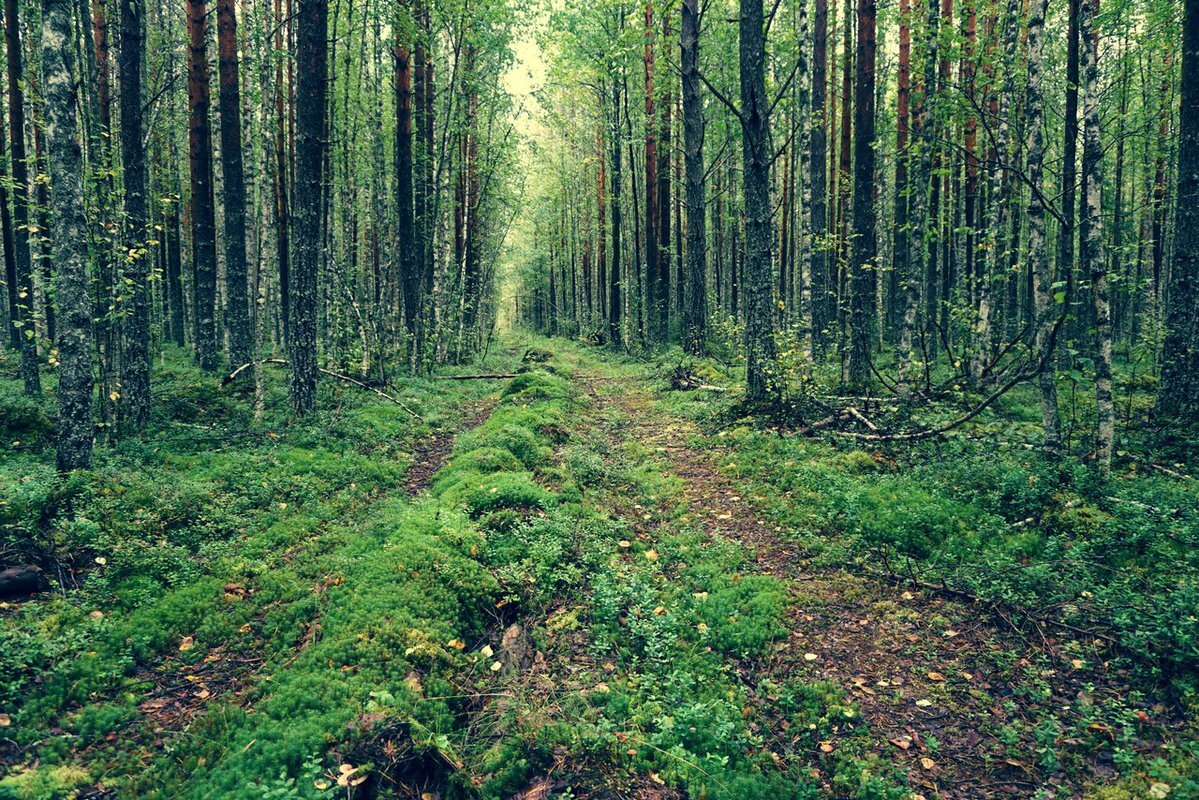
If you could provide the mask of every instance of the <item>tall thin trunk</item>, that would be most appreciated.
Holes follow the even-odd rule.
[[[119,84],[122,101],[120,105],[120,132],[125,214],[124,249],[126,254],[124,271],[130,297],[129,314],[125,321],[125,354],[121,369],[122,421],[134,430],[141,430],[150,419],[150,297],[151,265],[148,245],[147,171],[145,149],[143,143],[142,96],[142,76],[144,9],[143,0],[121,0],[121,28]]]
[[[905,281],[908,268],[910,187],[908,179],[909,163],[911,76],[911,39],[912,11],[911,0],[900,0],[899,21],[899,43],[897,77],[897,102],[895,177],[895,230],[893,240],[892,272],[896,276],[897,288]],[[894,298],[893,303],[901,298]]]
[[[4,132],[0,130],[0,230],[2,234],[7,302],[6,310],[10,345],[14,351],[19,351],[21,346],[20,337],[20,330],[14,323],[19,321],[20,310],[18,308],[21,302],[18,295],[16,264],[14,251],[15,235],[9,204],[9,178],[6,159],[7,141]],[[0,118],[0,128],[5,124]]]
[[[772,236],[771,232],[770,167],[772,159],[769,124],[770,102],[765,86],[765,37],[762,0],[740,0],[739,37],[740,82],[745,222],[745,248],[744,287],[746,311],[747,403],[760,404],[771,401],[778,389],[774,374],[777,358],[773,326]]]
[[[291,305],[288,319],[291,393],[296,415],[305,415],[315,408],[317,379],[317,299],[321,238],[322,175],[325,158],[327,51],[327,0],[299,0],[296,60],[298,64],[296,139],[295,257],[291,272]]]
[[[670,294],[672,266],[671,249],[671,220],[673,208],[671,196],[671,173],[673,164],[672,137],[672,118],[674,103],[671,90],[674,72],[673,68],[666,70],[664,85],[661,93],[657,175],[658,181],[657,197],[659,214],[657,227],[659,259],[657,277],[661,310],[659,319],[664,340],[667,336],[671,303]],[[662,26],[662,41],[669,65],[669,49],[673,42],[671,19],[672,9],[665,6],[661,14]]]
[[[290,245],[289,162],[287,143],[287,120],[285,112],[285,95],[287,90],[284,83],[284,20],[281,0],[275,0],[274,7],[275,37],[275,84],[274,103],[275,117],[274,160],[274,191],[280,309],[280,315],[284,322],[283,329],[285,342],[288,332],[287,321],[290,317]]]
[[[1082,0],[1080,34],[1083,111],[1083,212],[1080,222],[1080,240],[1082,244],[1082,261],[1090,276],[1095,318],[1095,356],[1097,423],[1096,463],[1101,473],[1106,474],[1110,471],[1114,433],[1114,409],[1112,395],[1112,344],[1110,302],[1108,296],[1108,280],[1102,217],[1103,157],[1100,122],[1099,41],[1097,26],[1100,0]]]
[[[1053,272],[1049,263],[1046,245],[1045,207],[1042,193],[1046,142],[1044,126],[1044,103],[1041,88],[1043,73],[1043,33],[1048,0],[1032,0],[1028,25],[1028,73],[1026,91],[1028,178],[1031,187],[1027,209],[1029,236],[1028,241],[1030,268],[1033,278],[1035,329],[1034,350],[1040,366],[1038,379],[1045,450],[1055,453],[1060,445],[1060,425],[1053,357],[1056,334],[1055,320],[1057,312],[1053,288]]]
[[[249,283],[246,249],[246,191],[243,161],[237,30],[235,0],[217,0],[219,90],[221,150],[223,175],[225,273],[228,305],[227,322],[230,338],[231,361],[235,367],[254,359],[253,332],[251,326]]]
[[[655,70],[653,0],[646,0],[644,11],[645,19],[644,61],[645,139],[644,149],[645,191],[645,288],[646,338],[651,344],[660,341],[664,332],[662,321],[667,297],[661,286],[660,271],[658,187],[657,124],[655,116],[654,82]]]
[[[398,216],[396,250],[396,258],[403,295],[404,322],[409,336],[409,347],[414,348],[421,300],[420,295],[419,244],[416,238],[416,225],[413,191],[412,82],[411,50],[407,39],[407,27],[401,23],[397,28],[397,39],[395,49],[395,79],[396,125],[395,143],[396,195]]]
[[[622,170],[621,136],[619,123],[621,103],[620,81],[612,79],[612,123],[609,143],[611,166],[609,178],[611,182],[609,194],[611,225],[611,250],[608,279],[608,327],[609,341],[614,348],[623,345],[622,324],[621,248],[622,244],[621,193]]]
[[[817,354],[822,350],[825,337],[824,330],[828,321],[824,312],[828,290],[827,207],[827,142],[826,125],[828,9],[828,0],[815,0],[812,48],[810,143],[810,171],[808,179],[811,201],[808,205],[809,229],[814,240],[811,258],[811,320],[813,349]]]
[[[1161,383],[1157,411],[1162,419],[1195,419],[1199,411],[1199,0],[1185,0],[1181,71],[1181,109],[1179,121],[1179,152],[1173,260],[1166,312],[1166,335],[1164,345]]]
[[[702,355],[706,345],[707,297],[705,170],[703,151],[704,139],[704,122],[698,70],[700,18],[699,0],[683,0],[681,21],[680,50],[682,81],[682,117],[684,142],[686,222],[686,252],[687,268],[684,289],[685,304],[683,311],[683,347],[691,355]]]
[[[56,262],[56,293],[61,310],[57,343],[59,368],[59,427],[57,441],[57,466],[60,472],[91,467],[94,434],[92,415],[93,382],[91,340],[92,310],[86,264],[86,221],[84,211],[83,166],[76,115],[78,75],[75,69],[75,34],[70,0],[43,0],[42,67],[51,186],[52,220]]]
[[[217,273],[211,130],[209,117],[210,99],[210,85],[207,55],[207,0],[186,0],[189,37],[188,90],[189,112],[189,154],[191,177],[191,222],[193,251],[195,348],[200,369],[213,372],[218,367],[219,353],[216,325],[216,287]]]
[[[1067,284],[1067,303],[1072,302],[1076,270],[1074,244],[1076,212],[1078,126],[1079,82],[1080,78],[1079,43],[1079,30],[1080,6],[1085,0],[1068,0],[1067,17],[1068,23],[1067,40],[1066,89],[1064,116],[1064,137],[1061,176],[1061,211],[1062,221],[1059,231],[1058,256],[1058,273]]]
[[[852,254],[849,265],[850,319],[851,340],[849,350],[848,375],[851,387],[864,387],[870,373],[870,352],[873,341],[876,292],[875,183],[874,179],[875,167],[875,64],[877,0],[857,0],[858,26],[854,107],[855,111],[853,226]]]
[[[16,304],[13,308],[12,323],[19,331],[19,343],[21,355],[21,372],[25,394],[33,396],[40,395],[41,391],[33,301],[32,265],[28,232],[31,193],[25,144],[25,102],[23,88],[23,60],[17,0],[5,0],[5,15],[9,104],[10,167],[13,188],[13,230],[15,265]]]

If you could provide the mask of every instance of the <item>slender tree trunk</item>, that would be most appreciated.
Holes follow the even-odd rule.
[[[758,406],[771,401],[779,389],[774,374],[777,358],[773,327],[772,236],[771,232],[770,169],[772,158],[769,127],[770,101],[765,89],[765,38],[762,0],[740,0],[739,46],[744,198],[746,221],[744,287],[746,308],[747,402]]]
[[[852,253],[849,264],[850,320],[851,340],[849,350],[848,375],[850,385],[856,389],[865,386],[869,379],[871,351],[874,335],[876,288],[875,282],[877,251],[875,233],[875,149],[875,64],[877,0],[857,0],[858,27],[854,108],[855,113],[853,225]]]
[[[56,262],[56,295],[62,311],[57,342],[59,369],[59,427],[57,441],[57,465],[60,472],[91,467],[94,434],[92,415],[93,376],[91,343],[92,309],[86,265],[87,236],[83,190],[83,163],[76,116],[78,75],[75,69],[75,31],[70,0],[43,0],[42,69],[53,211],[52,220]]]
[[[0,130],[0,228],[3,238],[3,247],[7,301],[6,311],[10,345],[14,351],[19,352],[21,347],[21,338],[20,329],[15,323],[19,321],[20,317],[16,262],[14,253],[15,235],[9,204],[9,179],[6,156],[7,142],[4,132]],[[0,128],[5,124],[0,119]]]
[[[700,17],[699,0],[683,0],[681,27],[682,116],[684,144],[686,213],[687,233],[686,256],[685,307],[683,311],[683,345],[686,352],[693,355],[703,354],[706,344],[707,297],[705,170],[703,150],[704,142],[704,122],[698,70]]]
[[[892,270],[895,276],[900,295],[908,270],[909,259],[910,193],[908,175],[910,155],[909,150],[911,82],[911,43],[912,9],[911,0],[900,0],[899,21],[899,44],[897,74],[897,102],[895,177],[895,230],[893,240]],[[902,297],[892,299],[902,307]]]
[[[1164,344],[1161,387],[1157,410],[1160,419],[1195,419],[1199,411],[1199,0],[1185,0],[1183,27],[1181,98],[1181,110],[1179,122],[1179,153],[1173,261],[1166,313],[1166,336]]]
[[[816,354],[822,353],[825,341],[825,329],[829,320],[824,312],[828,294],[827,203],[827,121],[826,116],[827,72],[828,0],[815,0],[812,55],[810,142],[810,171],[808,179],[811,201],[808,205],[809,229],[814,240],[811,258],[811,318],[813,349]]]
[[[1110,472],[1114,434],[1114,409],[1112,395],[1112,340],[1110,307],[1102,216],[1103,158],[1100,123],[1099,40],[1097,26],[1100,0],[1082,0],[1080,35],[1083,114],[1083,209],[1080,228],[1083,262],[1090,275],[1096,327],[1095,342],[1095,356],[1097,423],[1096,464],[1103,475]]]
[[[235,366],[250,362],[254,357],[253,333],[251,323],[248,269],[246,250],[246,190],[243,161],[237,30],[235,0],[217,0],[218,47],[219,51],[220,127],[223,177],[225,270],[228,306],[227,323],[230,336],[231,361]]]
[[[284,322],[283,331],[285,343],[289,330],[287,322],[290,317],[290,244],[289,161],[287,143],[287,118],[285,112],[285,96],[287,91],[284,81],[284,21],[281,0],[275,0],[274,12],[275,30],[275,88],[274,99],[275,121],[274,158],[274,189],[276,209],[275,220],[276,226],[280,315]]]
[[[216,287],[217,273],[211,132],[209,116],[210,100],[210,85],[207,55],[207,0],[187,0],[189,40],[188,90],[189,110],[189,155],[191,171],[191,222],[193,246],[195,349],[200,368],[210,372],[217,369],[219,358],[216,323]]]
[[[1060,426],[1053,356],[1056,333],[1055,319],[1058,315],[1053,290],[1053,272],[1049,264],[1046,243],[1045,207],[1042,194],[1046,140],[1044,126],[1044,104],[1041,87],[1043,76],[1043,35],[1048,0],[1032,0],[1031,11],[1028,21],[1028,74],[1026,92],[1028,177],[1031,188],[1027,210],[1029,234],[1028,253],[1033,280],[1035,327],[1034,351],[1040,366],[1038,378],[1045,450],[1055,454],[1060,445]]]
[[[125,213],[124,246],[124,272],[129,294],[129,312],[125,322],[125,354],[121,367],[122,422],[134,430],[141,430],[150,419],[150,299],[151,265],[148,241],[147,173],[143,134],[142,107],[142,62],[144,50],[144,0],[122,0],[120,4],[121,28],[119,83],[122,100],[120,107],[120,131]]]
[[[1076,269],[1074,243],[1076,215],[1077,166],[1079,83],[1080,78],[1079,41],[1079,22],[1083,0],[1068,0],[1067,18],[1068,22],[1067,42],[1066,89],[1064,116],[1064,137],[1061,176],[1061,213],[1063,221],[1059,230],[1057,272],[1067,284],[1067,303],[1073,303]]]
[[[318,371],[317,362],[317,300],[321,239],[322,173],[325,159],[327,51],[327,0],[299,0],[296,60],[298,64],[296,143],[295,259],[291,273],[291,299],[288,329],[291,394],[296,415],[304,416],[315,408]]]
[[[412,79],[411,51],[407,39],[407,26],[398,24],[395,52],[395,78],[396,126],[395,143],[396,193],[398,217],[396,249],[396,257],[403,294],[404,323],[409,337],[409,345],[415,357],[415,340],[419,318],[420,296],[419,244],[416,239],[416,227],[413,188]]]
[[[5,0],[5,15],[9,104],[10,169],[13,186],[13,230],[15,265],[16,304],[13,308],[12,323],[19,331],[19,344],[21,356],[21,372],[25,394],[37,397],[41,392],[35,321],[33,311],[33,291],[32,266],[28,230],[30,222],[30,200],[32,188],[29,183],[28,167],[25,143],[25,102],[23,88],[23,60],[17,0]]]
[[[611,253],[608,278],[608,328],[610,344],[615,348],[623,345],[622,327],[621,256],[622,237],[621,200],[622,163],[620,124],[619,120],[621,104],[620,81],[613,79],[612,84],[612,94],[613,112],[609,146],[611,164],[610,175],[611,187],[609,193],[611,224]]]
[[[672,212],[671,187],[671,172],[673,160],[672,141],[672,116],[674,104],[671,89],[674,73],[671,59],[667,57],[668,68],[665,72],[664,86],[661,94],[660,113],[661,122],[658,149],[657,177],[658,181],[657,198],[659,215],[657,225],[659,258],[657,276],[660,309],[659,322],[664,342],[668,337],[671,300],[671,277],[672,269],[671,246],[671,220]],[[662,42],[668,56],[673,42],[671,19],[672,9],[664,4],[661,14],[662,24]]]
[[[664,332],[662,321],[667,298],[660,285],[660,257],[658,227],[659,223],[657,132],[654,91],[655,66],[653,0],[646,0],[644,12],[645,16],[644,64],[645,120],[645,147],[644,152],[645,188],[645,282],[646,340],[650,343],[656,343],[662,340]]]

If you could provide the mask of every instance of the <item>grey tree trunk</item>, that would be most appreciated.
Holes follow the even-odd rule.
[[[746,401],[752,405],[767,404],[778,390],[774,374],[777,358],[773,327],[774,301],[772,270],[772,241],[770,189],[770,168],[772,160],[769,124],[770,102],[765,90],[765,40],[762,0],[740,0],[739,54],[745,224],[744,296],[746,319],[745,337],[747,364]]]
[[[1080,222],[1080,242],[1082,261],[1090,276],[1095,320],[1095,367],[1097,415],[1096,464],[1102,474],[1110,472],[1114,434],[1114,409],[1112,395],[1112,337],[1110,304],[1108,293],[1107,261],[1104,251],[1102,207],[1103,172],[1100,109],[1100,83],[1097,21],[1100,0],[1082,0],[1080,19],[1080,63],[1083,112],[1083,207]]]
[[[13,184],[13,211],[12,215],[15,270],[16,303],[11,310],[11,323],[17,328],[21,357],[21,372],[25,393],[32,396],[40,395],[41,391],[33,304],[32,264],[28,234],[30,199],[30,191],[25,143],[25,121],[22,65],[23,63],[17,0],[5,0],[4,12],[6,31],[7,76],[9,100],[10,171]]]
[[[684,141],[687,260],[687,278],[684,285],[685,303],[683,314],[683,346],[690,355],[701,355],[705,350],[707,312],[706,213],[703,145],[704,141],[704,123],[698,71],[700,14],[699,0],[683,0],[681,22],[682,113]]]
[[[315,407],[318,372],[317,359],[317,284],[321,239],[322,174],[326,117],[327,31],[327,0],[300,0],[298,15],[297,53],[298,78],[296,126],[297,130],[294,214],[294,262],[290,271],[290,306],[288,319],[291,393],[295,412],[302,417]]]
[[[1179,125],[1179,153],[1174,251],[1166,316],[1166,335],[1164,346],[1161,389],[1158,401],[1158,411],[1161,418],[1194,419],[1199,412],[1199,0],[1186,0],[1184,10],[1182,59],[1181,106]]]
[[[1029,264],[1033,279],[1035,325],[1034,352],[1040,366],[1038,378],[1045,450],[1054,453],[1060,447],[1060,424],[1053,359],[1056,334],[1055,320],[1057,316],[1053,288],[1053,274],[1047,259],[1045,207],[1042,193],[1046,144],[1044,125],[1044,104],[1041,88],[1043,77],[1043,35],[1048,0],[1035,0],[1031,5],[1028,23],[1028,80],[1026,91],[1028,178],[1031,189],[1027,208]]]
[[[934,192],[938,177],[933,169],[935,139],[931,109],[937,94],[937,63],[940,14],[938,0],[927,0],[924,36],[928,44],[928,50],[923,63],[921,91],[913,92],[913,140],[909,157],[911,173],[908,201],[911,224],[905,273],[901,277],[904,306],[898,351],[897,379],[902,392],[910,391],[912,383],[913,351],[918,312],[921,305],[922,271],[928,245],[926,241],[929,223],[930,195]],[[927,324],[931,330],[935,322],[930,309]]]
[[[83,165],[76,114],[78,77],[74,67],[74,30],[71,0],[43,0],[42,67],[46,130],[51,184],[52,228],[56,265],[56,292],[60,310],[58,325],[59,397],[60,415],[57,445],[57,465],[60,473],[91,466],[94,435],[92,416],[92,311],[85,257],[87,237],[83,192]]]
[[[125,356],[121,365],[122,422],[133,430],[141,430],[149,420],[151,408],[149,334],[151,263],[147,241],[148,226],[146,160],[143,142],[142,98],[142,63],[144,47],[144,0],[124,0],[120,4],[121,39],[119,56],[120,116],[120,133],[124,194],[125,224],[124,273],[129,282],[130,310],[125,322]]]
[[[211,130],[209,117],[210,99],[210,80],[207,56],[207,0],[187,0],[189,43],[188,78],[189,125],[189,157],[190,161],[192,256],[194,267],[194,343],[200,368],[209,371],[216,370],[219,356],[216,323],[216,291],[217,271]]]

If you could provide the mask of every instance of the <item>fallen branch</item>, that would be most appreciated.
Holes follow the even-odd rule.
[[[485,373],[481,374],[457,375],[448,375],[434,376],[434,380],[448,380],[457,381],[476,380],[499,379],[512,379],[518,377],[520,373]]]
[[[1007,610],[1027,619],[1039,627],[1043,624],[1069,631],[1078,635],[1099,639],[1114,647],[1121,647],[1120,643],[1111,635],[1101,632],[1083,628],[1050,617],[1046,617],[999,600],[984,597],[965,590],[955,588],[943,583],[939,584],[929,582],[910,576],[904,576],[876,570],[849,562],[845,562],[844,566],[847,570],[892,583],[896,585],[911,584],[923,589],[990,607],[993,611]]]
[[[336,371],[324,368],[318,368],[318,372],[368,391],[399,406],[414,418],[423,421],[422,416],[399,399],[360,380]],[[277,365],[286,365],[288,360],[280,358],[268,358],[242,364],[227,375],[222,381],[221,386],[226,386],[237,378],[243,371],[256,365],[272,364]]]
[[[849,414],[862,423],[872,431],[879,432],[879,428],[872,422],[854,406],[849,406],[846,410]]]

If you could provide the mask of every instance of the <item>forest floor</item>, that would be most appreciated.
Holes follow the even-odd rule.
[[[924,530],[925,516],[894,516],[894,508],[938,506],[938,489],[909,499],[895,481],[906,472],[888,453],[814,443],[718,413],[728,402],[710,391],[671,392],[666,369],[557,340],[510,335],[490,362],[470,372],[524,373],[512,380],[422,381],[403,397],[422,419],[370,397],[334,393],[310,427],[263,422],[242,444],[190,442],[182,454],[163,441],[117,453],[73,499],[73,519],[48,525],[37,472],[3,500],[4,524],[48,527],[81,588],[69,594],[3,605],[1,711],[0,798],[137,797],[412,798],[878,798],[1088,797],[1097,800],[1199,797],[1194,696],[1095,629],[1025,613],[1018,603],[983,603],[891,565],[897,550],[866,547],[852,508],[887,525]],[[1186,545],[1195,515],[1184,487],[1169,523]],[[0,462],[10,473],[53,456],[20,449]],[[952,533],[986,520],[955,507]],[[882,511],[866,502],[882,489]]]

